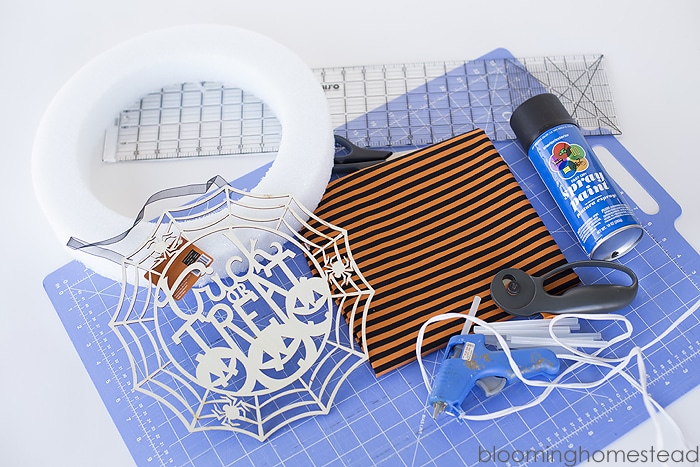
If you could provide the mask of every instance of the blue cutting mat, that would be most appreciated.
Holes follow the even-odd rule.
[[[591,451],[602,448],[647,418],[641,396],[619,376],[592,391],[557,390],[541,405],[496,421],[462,424],[445,416],[434,422],[426,406],[427,393],[416,364],[408,365],[377,379],[368,364],[360,366],[341,386],[330,414],[304,419],[284,428],[262,443],[247,436],[221,431],[189,433],[179,418],[154,398],[132,390],[132,376],[126,351],[108,324],[116,310],[122,284],[103,278],[73,261],[46,277],[44,284],[48,294],[128,448],[139,465],[404,465],[477,464],[480,450],[563,450],[580,447]],[[700,256],[672,227],[681,209],[612,136],[590,137],[591,144],[605,146],[659,204],[659,212],[650,216],[633,205],[647,233],[636,249],[621,259],[640,276],[640,293],[625,314],[635,323],[635,343],[642,346],[666,329],[671,322],[700,298],[697,271],[700,264]],[[700,334],[698,319],[694,316],[647,353],[650,394],[665,406],[700,383],[700,375],[690,370],[698,365]],[[518,144],[505,142],[496,145],[569,261],[584,258],[573,234]],[[487,400],[471,394],[464,404],[473,413],[481,413],[530,400],[535,392],[522,385],[516,385]],[[442,357],[439,351],[424,360],[430,373],[434,374]],[[258,171],[232,184],[241,188],[255,184],[260,175]],[[598,379],[599,370],[587,369],[574,375],[581,380]],[[620,331],[602,326],[603,334]]]

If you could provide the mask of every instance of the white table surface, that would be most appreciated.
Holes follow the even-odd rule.
[[[0,162],[4,176],[0,188],[6,213],[0,231],[4,267],[0,268],[0,285],[3,295],[0,311],[0,399],[0,465],[124,466],[134,463],[97,393],[57,315],[42,288],[43,277],[72,259],[50,230],[34,195],[30,167],[32,146],[39,120],[55,93],[82,65],[114,45],[142,33],[168,26],[196,23],[228,24],[255,30],[286,45],[312,67],[340,66],[475,58],[498,47],[507,47],[516,57],[604,53],[622,133],[620,140],[684,209],[675,227],[700,251],[699,157],[693,140],[698,131],[700,100],[700,3],[693,1],[602,1],[572,2],[363,0],[346,2],[311,0],[283,1],[247,0],[150,1],[6,0],[0,4],[0,149]],[[696,389],[669,407],[693,447],[700,444],[700,390]],[[649,422],[616,442],[614,447],[649,447],[655,434]]]

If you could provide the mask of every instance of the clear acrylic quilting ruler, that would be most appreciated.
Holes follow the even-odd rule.
[[[360,147],[422,147],[477,128],[483,128],[494,142],[515,139],[508,123],[512,110],[529,97],[544,92],[554,92],[589,135],[620,134],[602,55],[569,56],[525,58],[495,58],[460,61],[321,68],[313,70],[328,99],[333,125],[337,133]],[[104,161],[146,160],[274,152],[278,150],[282,129],[272,110],[259,99],[243,90],[220,83],[200,82],[168,86],[142,97],[130,107],[122,111],[106,134],[103,157]]]

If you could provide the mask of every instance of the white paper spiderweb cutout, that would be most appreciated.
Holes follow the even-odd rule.
[[[352,260],[346,232],[323,222],[289,196],[258,197],[224,186],[186,208],[164,211],[146,242],[123,262],[124,277],[120,301],[110,323],[125,347],[132,368],[134,389],[155,398],[181,420],[189,431],[226,430],[247,434],[262,441],[291,422],[309,416],[328,413],[339,387],[352,371],[367,360],[366,342],[360,348],[351,335],[355,319],[364,319],[373,291]],[[312,229],[304,220],[311,217],[333,228],[332,237],[313,230],[314,244],[298,232],[300,226]],[[178,286],[189,273],[200,276],[195,285],[178,301],[173,295]],[[168,282],[169,272],[177,270],[173,263],[188,255],[187,265],[175,282]],[[162,274],[156,274],[153,268],[164,256],[169,259]],[[193,245],[204,251],[200,258],[187,252]],[[258,238],[264,238],[267,245],[259,245]]]

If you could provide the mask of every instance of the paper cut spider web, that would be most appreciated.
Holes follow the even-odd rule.
[[[339,387],[352,371],[367,359],[366,344],[361,349],[352,337],[353,321],[365,315],[373,291],[352,260],[345,230],[333,227],[331,236],[318,233],[313,243],[297,233],[298,227],[311,228],[304,220],[315,216],[289,196],[258,197],[224,186],[186,208],[164,211],[146,242],[123,262],[124,279],[119,303],[110,323],[126,349],[132,367],[134,389],[151,396],[170,409],[190,431],[226,430],[247,434],[262,441],[286,425],[304,417],[328,413]],[[189,255],[189,266],[177,276],[180,283],[189,273],[200,276],[196,284],[178,301],[169,271],[176,271],[175,263]],[[194,244],[206,253],[197,258],[187,253]],[[161,275],[154,271],[154,266],[165,257],[167,262]]]

